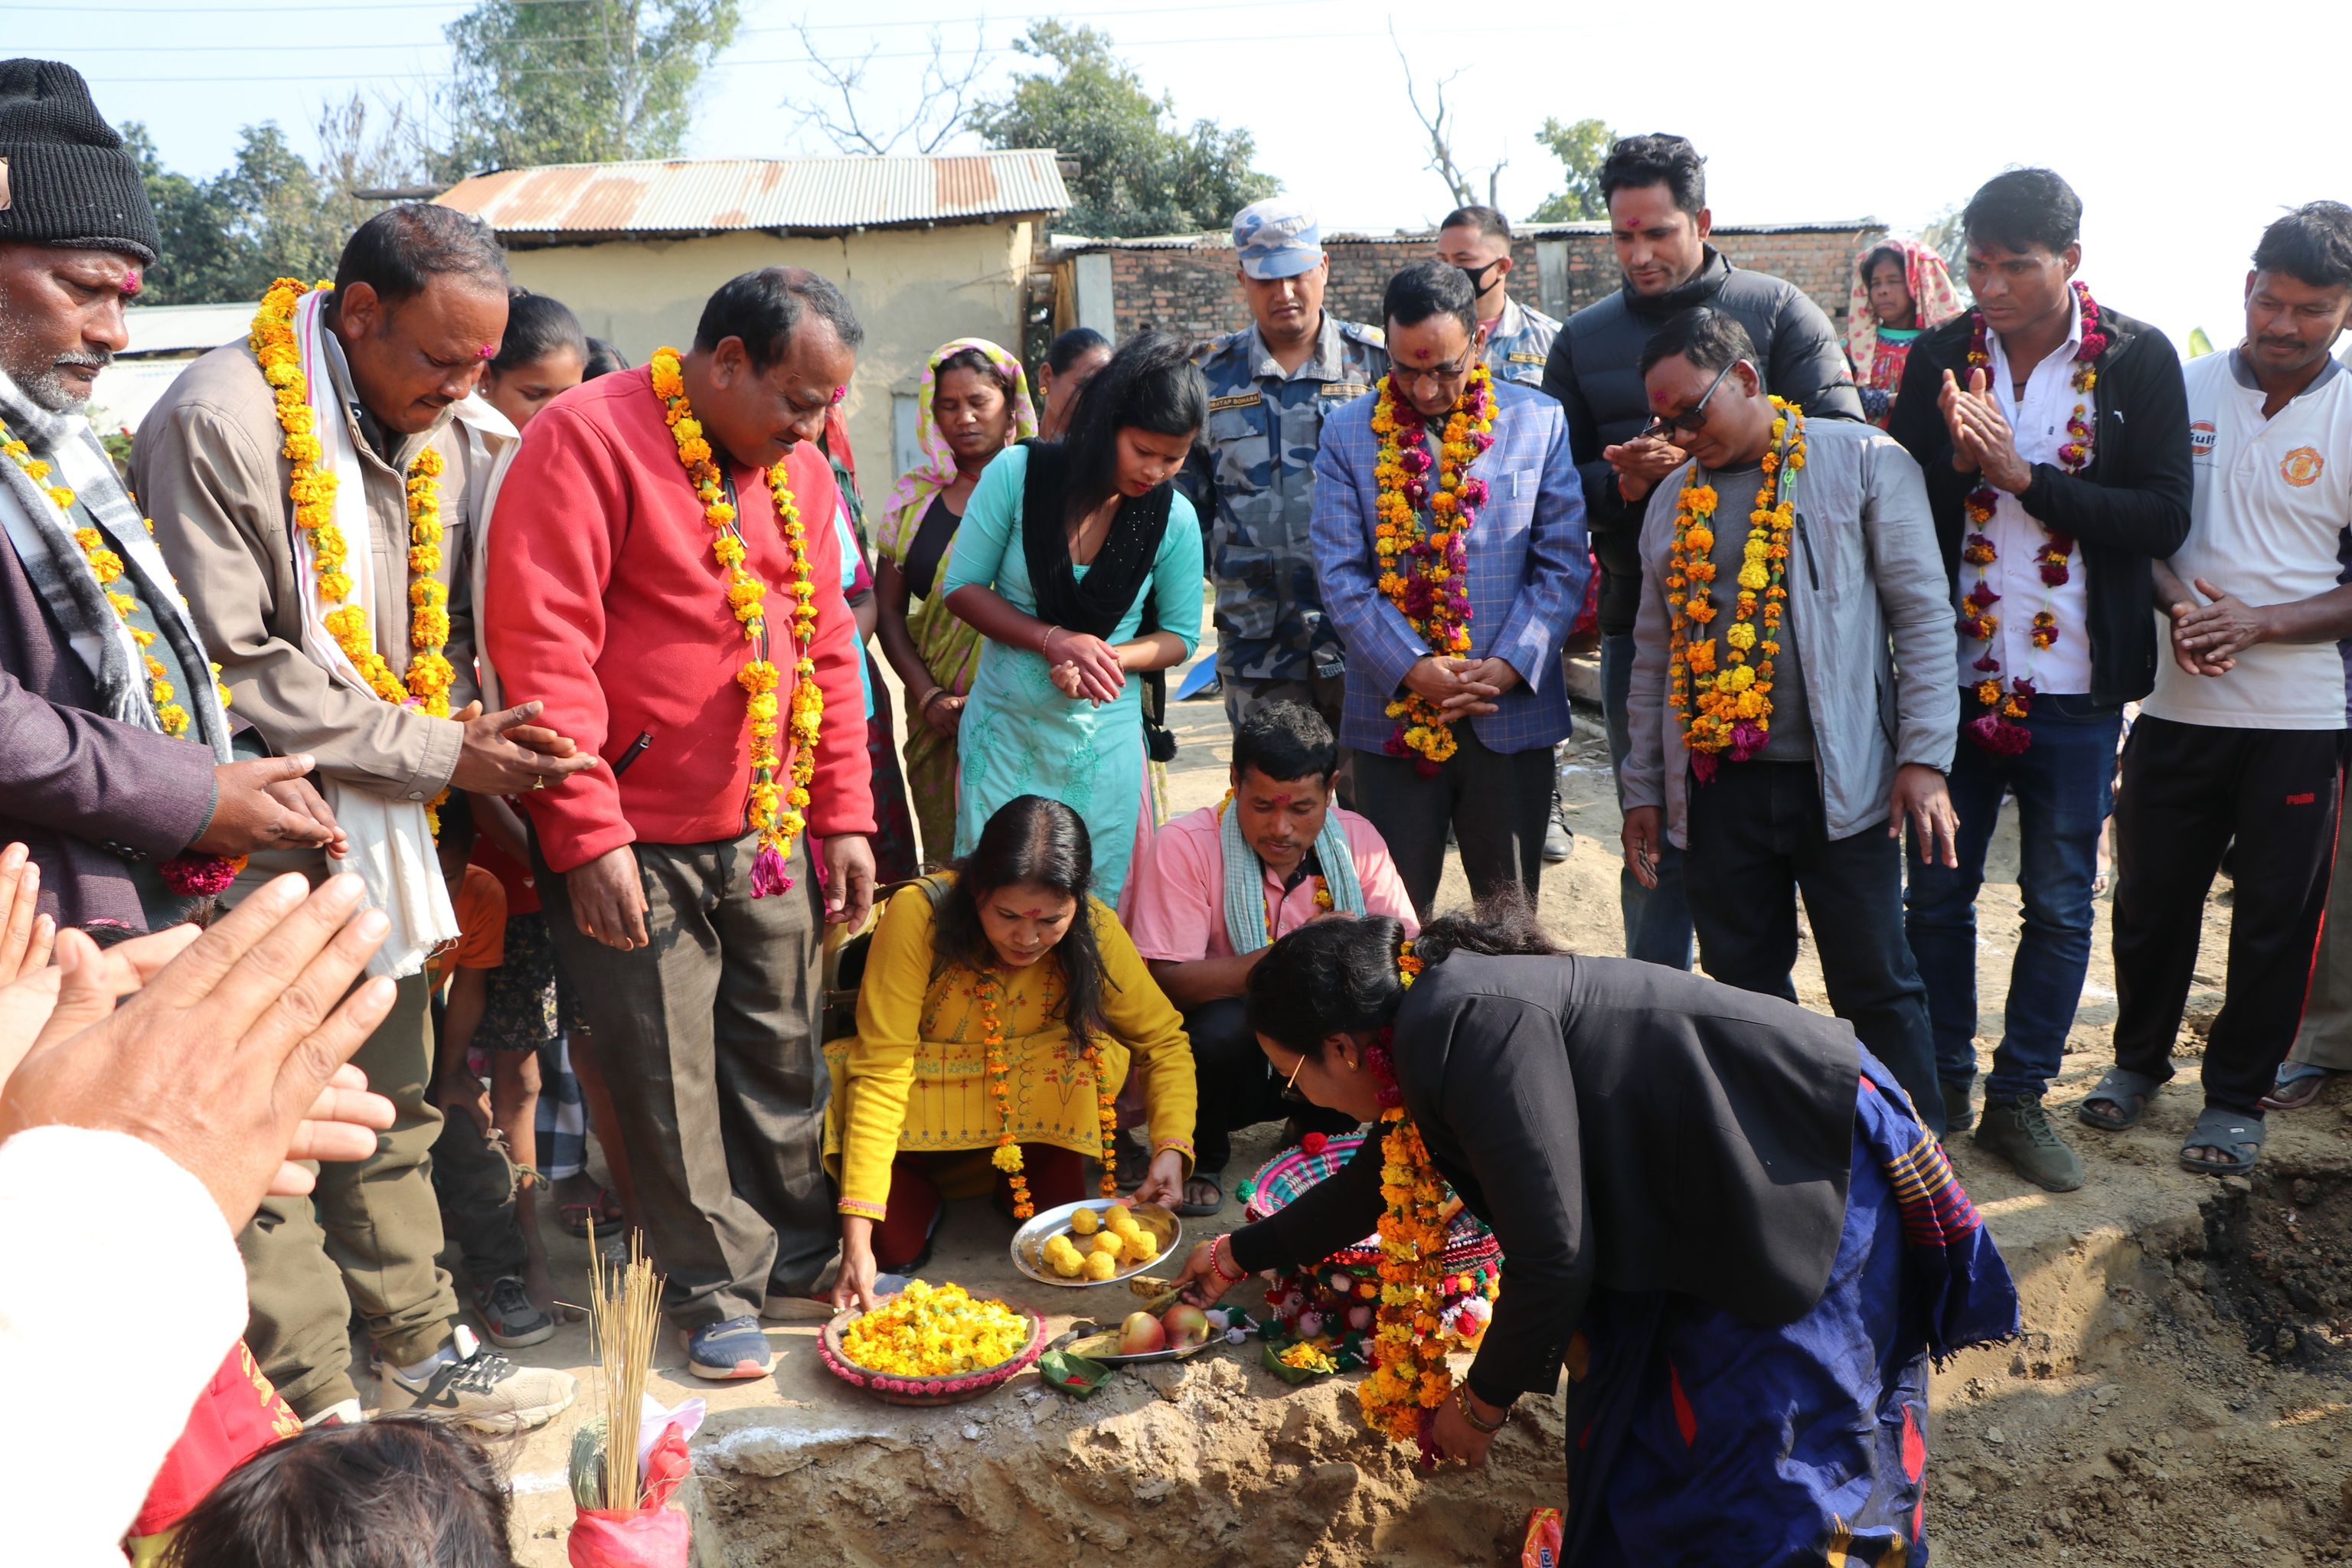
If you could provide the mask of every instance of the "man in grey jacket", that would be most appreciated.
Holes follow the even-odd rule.
[[[1863,420],[1835,329],[1817,304],[1784,279],[1734,267],[1706,241],[1711,228],[1702,158],[1687,138],[1641,134],[1614,143],[1598,176],[1624,283],[1620,290],[1574,314],[1553,340],[1541,386],[1563,404],[1572,452],[1585,489],[1586,513],[1602,577],[1597,614],[1602,640],[1603,705],[1613,765],[1622,768],[1629,741],[1625,701],[1643,573],[1636,549],[1643,509],[1654,488],[1679,468],[1687,455],[1672,440],[1645,432],[1651,410],[1638,363],[1650,334],[1683,310],[1707,306],[1738,321],[1754,346],[1753,361],[1767,380],[1818,419]],[[1654,889],[1629,875],[1620,880],[1628,956],[1689,967],[1692,921],[1683,898],[1678,851],[1666,847]]]
[[[1622,770],[1627,870],[1648,883],[1668,837],[1682,849],[1701,963],[1717,981],[1794,1001],[1795,892],[1802,892],[1833,1010],[1895,1074],[1933,1131],[1943,1127],[1925,988],[1902,929],[1901,829],[1913,822],[1924,852],[1955,863],[1957,826],[1947,789],[1958,696],[1946,580],[1920,470],[1897,444],[1866,425],[1815,418],[1769,395],[1751,339],[1729,313],[1700,309],[1673,320],[1650,340],[1641,362],[1659,438],[1690,454],[1652,493],[1639,541],[1643,579],[1629,706],[1631,744]]]

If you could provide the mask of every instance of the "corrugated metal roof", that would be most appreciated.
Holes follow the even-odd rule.
[[[441,204],[476,214],[500,235],[672,234],[753,229],[826,231],[916,224],[968,222],[1063,210],[1070,202],[1053,151],[1004,151],[957,156],[886,156],[609,163],[512,170],[469,177],[437,198]]]

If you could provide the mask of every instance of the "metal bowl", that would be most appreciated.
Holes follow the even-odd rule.
[[[1172,1211],[1160,1205],[1124,1205],[1097,1197],[1040,1212],[1020,1226],[1011,1241],[1011,1257],[1015,1267],[1028,1278],[1042,1284],[1064,1288],[1087,1288],[1122,1282],[1167,1262],[1173,1249],[1181,1245],[1183,1229]],[[1139,1226],[1155,1237],[1160,1244],[1159,1253],[1149,1261],[1125,1264],[1108,1279],[1063,1279],[1042,1261],[1043,1246],[1055,1236],[1069,1233],[1071,1217],[1081,1208],[1090,1208],[1100,1214],[1118,1206],[1128,1206]]]

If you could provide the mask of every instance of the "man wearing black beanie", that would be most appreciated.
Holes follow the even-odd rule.
[[[161,243],[138,169],[73,68],[53,61],[0,60],[0,843],[24,843],[40,877],[40,909],[52,926],[109,921],[142,928],[174,923],[216,868],[261,847],[341,845],[326,806],[308,783],[309,757],[264,758],[257,742],[236,752],[201,635],[186,614],[137,509],[80,413],[100,372],[126,343],[124,310]]]

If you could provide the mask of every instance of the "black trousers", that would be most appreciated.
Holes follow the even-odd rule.
[[[1506,887],[1516,889],[1532,909],[1537,902],[1542,865],[1541,853],[1555,782],[1551,747],[1497,753],[1478,740],[1469,721],[1454,725],[1458,749],[1433,775],[1423,776],[1412,760],[1369,751],[1353,751],[1357,809],[1381,832],[1421,921],[1430,920],[1444,870],[1447,829],[1451,826],[1475,901]]]
[[[1735,987],[1797,1001],[1791,973],[1799,947],[1795,900],[1801,891],[1833,1013],[1852,1024],[1860,1041],[1893,1072],[1929,1129],[1940,1135],[1945,1127],[1925,987],[1904,931],[1901,844],[1874,825],[1845,838],[1829,839],[1814,763],[1753,761],[1719,766],[1713,783],[1690,782],[1685,823],[1685,885],[1703,968],[1712,978]]]
[[[1340,1112],[1283,1100],[1282,1087],[1247,1024],[1244,999],[1231,997],[1212,1000],[1182,1015],[1195,1063],[1198,1106],[1195,1127],[1196,1171],[1213,1175],[1223,1172],[1231,1158],[1231,1132],[1259,1123],[1295,1116],[1303,1131],[1337,1134],[1354,1131],[1358,1122]]]
[[[2185,724],[2144,715],[2126,743],[2115,819],[2117,879],[2112,925],[2119,1012],[2113,1039],[2117,1066],[2161,1079],[2173,1075],[2170,1058],[2198,956],[2205,901],[2225,849],[2231,851],[2234,884],[2224,1005],[2209,1033],[2201,1068],[2207,1103],[2252,1117],[2296,1036],[2329,888],[2340,812],[2345,731],[2236,729]]]

